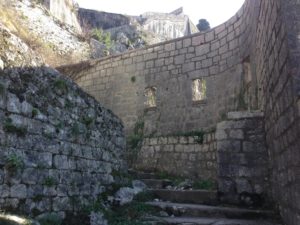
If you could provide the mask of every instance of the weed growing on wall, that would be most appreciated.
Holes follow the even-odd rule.
[[[131,77],[131,82],[134,83],[136,82],[136,77],[134,76]]]
[[[34,108],[33,110],[32,108],[32,118],[36,117],[37,116],[39,112],[38,109]]]
[[[27,133],[27,128],[25,127],[17,126],[13,124],[11,119],[9,118],[7,118],[4,123],[4,130],[9,133],[13,133],[20,137],[24,137]]]
[[[50,213],[48,214],[47,214],[38,219],[38,221],[40,224],[41,225],[61,225],[62,223],[62,218],[58,215],[54,213]]]
[[[131,164],[131,163],[133,164],[137,158],[139,152],[141,148],[143,139],[144,137],[144,121],[143,119],[139,119],[136,123],[134,127],[133,132],[127,139],[128,149],[128,163]]]
[[[52,187],[52,186],[56,185],[56,182],[54,178],[52,177],[46,177],[43,182],[44,185],[48,187]]]
[[[65,80],[59,79],[54,82],[54,87],[64,92],[68,91],[67,90],[67,85]]]
[[[15,154],[10,154],[12,155],[7,156],[6,163],[6,168],[10,170],[16,171],[22,169],[23,169],[24,165],[23,159],[19,156]]]

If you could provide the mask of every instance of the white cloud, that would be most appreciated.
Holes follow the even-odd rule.
[[[190,16],[191,20],[197,25],[199,19],[203,18],[207,19],[210,23],[212,27],[219,25],[227,20],[236,13],[243,4],[244,0],[177,0],[111,0],[75,0],[79,3],[80,7],[99,10],[99,11],[103,11],[131,15],[139,15],[145,12],[170,12],[182,6],[186,15]]]

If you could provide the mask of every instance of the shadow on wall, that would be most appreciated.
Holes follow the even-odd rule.
[[[36,216],[45,212],[56,212],[60,213],[80,211],[85,204],[89,204],[95,200],[97,195],[104,191],[106,187],[114,182],[113,171],[120,171],[125,164],[122,158],[125,150],[125,142],[122,123],[113,113],[103,107],[93,98],[81,90],[75,83],[59,74],[56,70],[45,67],[38,68],[16,68],[0,70],[0,186],[1,190],[0,203],[0,209]]]

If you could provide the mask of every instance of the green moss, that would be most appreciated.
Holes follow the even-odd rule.
[[[143,221],[145,216],[149,215],[149,214],[153,215],[158,214],[158,210],[154,207],[148,205],[142,202],[137,202],[135,201],[130,204],[120,207],[105,211],[105,218],[107,218],[108,222],[108,224],[113,225],[145,225],[150,224]]]
[[[54,178],[52,177],[46,177],[43,182],[43,186],[44,185],[48,187],[51,187],[56,185],[56,182]]]
[[[17,170],[22,169],[24,168],[24,164],[23,159],[19,156],[15,154],[10,154],[12,155],[7,156],[6,162],[6,166],[8,169]]]
[[[38,202],[42,201],[43,197],[43,195],[35,195],[32,199],[33,202]]]
[[[54,82],[54,87],[62,91],[67,91],[67,85],[65,80],[59,79]]]
[[[202,180],[198,181],[194,181],[192,187],[195,189],[212,190],[215,189],[215,183],[211,180]]]
[[[54,213],[49,213],[51,214],[47,214],[42,217],[43,218],[38,219],[38,221],[40,224],[41,225],[61,225],[62,223],[62,219],[59,215]]]
[[[86,116],[88,117],[84,117],[83,116],[82,121],[86,126],[90,126],[94,121],[94,118],[90,117]]]
[[[131,77],[131,82],[134,83],[136,82],[136,77],[134,76]]]
[[[5,120],[4,125],[4,127],[3,125],[5,131],[9,133],[13,133],[20,137],[24,137],[27,133],[27,128],[25,127],[20,127],[13,124],[12,125],[12,120],[9,118]]]
[[[34,108],[33,107],[32,114],[32,118],[36,117],[37,116],[39,112],[38,109]]]

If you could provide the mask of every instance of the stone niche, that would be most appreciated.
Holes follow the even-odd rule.
[[[216,134],[217,145],[218,185],[222,202],[229,203],[240,204],[250,206],[260,206],[270,203],[269,192],[268,154],[266,146],[264,130],[264,118],[262,112],[230,112],[228,115],[228,119],[218,124]]]

